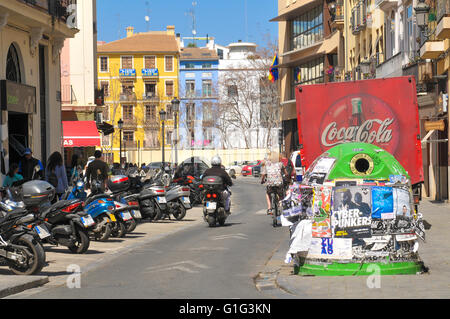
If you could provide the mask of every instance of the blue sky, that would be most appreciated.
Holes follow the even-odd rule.
[[[194,11],[196,20],[196,32],[199,37],[213,36],[218,44],[226,46],[230,43],[240,40],[244,42],[253,42],[264,47],[269,33],[272,41],[276,41],[278,34],[278,27],[276,22],[268,22],[272,18],[277,16],[277,0],[195,0],[196,4]],[[147,32],[147,24],[145,20],[148,6],[150,20],[149,25],[149,31],[158,31],[165,30],[167,25],[175,25],[175,33],[180,33],[182,37],[192,37],[192,18],[189,13],[193,7],[191,0],[97,0],[98,40],[109,42],[126,36],[126,26],[133,26],[136,32]],[[197,43],[202,46],[204,42]]]

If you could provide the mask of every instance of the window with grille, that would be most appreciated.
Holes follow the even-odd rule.
[[[134,141],[134,131],[123,131],[123,140],[126,142],[130,142]]]
[[[102,111],[103,117],[103,121],[110,121],[110,108],[107,104],[104,109]]]
[[[134,86],[133,82],[123,82],[122,87],[122,93],[125,94],[129,94],[133,93]]]
[[[153,129],[155,130],[151,130],[145,131],[145,134],[144,147],[151,148],[159,148],[160,146],[159,140],[158,137],[158,133],[159,133],[157,129]]]
[[[166,72],[170,72],[174,71],[173,68],[173,56],[165,56],[165,70]]]
[[[156,83],[145,83],[145,92],[147,97],[156,97]]]
[[[109,96],[109,82],[107,81],[102,81],[100,82],[101,88],[102,90],[103,88],[104,96]]]
[[[173,93],[174,89],[174,86],[173,81],[167,81],[165,82],[166,90],[166,96],[173,96],[174,92]]]
[[[186,80],[186,97],[195,97],[195,81],[193,80]]]
[[[191,121],[195,120],[195,103],[187,103],[186,106],[186,119],[187,121]]]
[[[166,119],[171,120],[173,119],[173,113],[172,106],[171,104],[167,104],[166,107]]]
[[[238,93],[237,85],[228,85],[227,87],[227,91],[228,97],[235,97],[239,94]]]
[[[122,65],[122,69],[132,69],[133,67],[133,57],[131,56],[123,56],[121,57]]]
[[[172,130],[167,130],[166,133],[166,137],[165,144],[170,145],[172,144]]]
[[[145,108],[145,119],[148,121],[152,121],[156,120],[156,105],[146,105]]]
[[[212,109],[212,104],[210,103],[203,103],[203,120],[206,121],[211,121],[213,120]]]
[[[212,95],[212,81],[210,80],[203,80],[202,83],[202,96],[205,97],[211,97]]]
[[[100,71],[103,72],[108,72],[108,57],[100,57]]]
[[[145,56],[144,59],[144,67],[147,69],[152,69],[156,68],[156,57],[154,56]]]
[[[123,119],[126,120],[132,120],[133,118],[133,105],[123,105]]]

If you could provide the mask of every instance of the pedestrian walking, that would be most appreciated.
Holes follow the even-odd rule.
[[[18,173],[22,175],[25,182],[28,181],[32,180],[33,178],[37,179],[36,178],[40,179],[44,177],[44,168],[40,160],[35,158],[32,156],[32,152],[30,148],[26,148],[23,154],[23,158],[19,163],[19,169]],[[34,170],[37,166],[39,167],[39,171],[34,174]]]
[[[60,199],[63,194],[64,194],[68,187],[68,182],[66,172],[66,170],[61,153],[56,151],[49,156],[46,172],[46,180],[55,187],[56,195],[54,202]]]
[[[74,184],[74,182],[78,180],[80,176],[81,170],[81,165],[79,165],[79,157],[77,154],[73,154],[72,156],[70,172],[69,179],[70,184]]]

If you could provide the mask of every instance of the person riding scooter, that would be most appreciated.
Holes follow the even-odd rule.
[[[231,202],[231,192],[229,188],[233,185],[232,179],[228,174],[222,167],[222,159],[218,156],[214,156],[211,160],[211,165],[212,167],[206,170],[203,175],[203,178],[207,176],[217,176],[222,178],[224,185],[224,190],[222,193],[222,197],[225,203],[224,204],[225,210],[227,214],[231,214],[230,210]]]

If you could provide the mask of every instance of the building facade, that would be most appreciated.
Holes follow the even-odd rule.
[[[19,162],[26,147],[31,148],[35,157],[40,159],[45,164],[47,159],[52,152],[57,151],[63,152],[61,117],[61,90],[60,53],[66,39],[73,38],[78,31],[76,27],[76,1],[50,1],[38,0],[34,1],[2,0],[0,4],[0,55],[1,103],[1,175],[1,180],[9,169],[9,165],[14,162]]]
[[[108,43],[99,43],[97,50],[98,78],[98,87],[103,90],[105,97],[105,107],[102,120],[114,126],[114,133],[102,137],[102,148],[109,163],[117,162],[148,163],[162,160],[162,124],[159,117],[159,112],[164,109],[167,114],[167,119],[164,123],[165,160],[169,160],[171,156],[171,144],[174,125],[174,115],[171,102],[178,94],[179,54],[179,40],[176,36],[174,26],[168,26],[166,31],[154,31],[142,33],[134,33],[134,27],[127,27],[127,37]],[[123,128],[119,130],[118,121],[123,120]],[[120,149],[123,155],[119,158]]]

